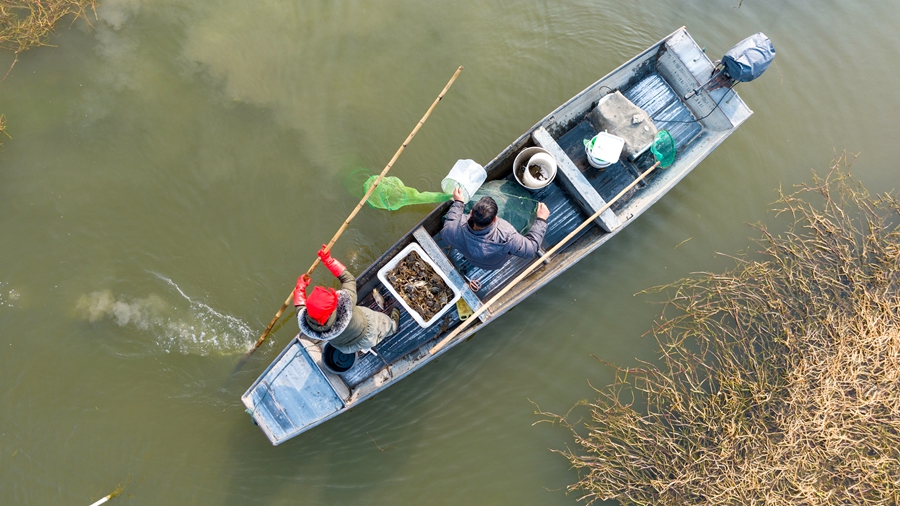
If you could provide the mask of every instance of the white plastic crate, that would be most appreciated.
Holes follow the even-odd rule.
[[[430,326],[440,319],[447,311],[455,306],[456,302],[461,296],[461,291],[451,282],[447,276],[424,251],[419,244],[413,242],[402,250],[377,272],[377,277],[392,295],[406,310],[421,327],[426,328]],[[415,251],[443,280],[452,291],[454,295],[451,300],[430,319],[426,322],[419,313],[411,308],[392,285],[388,281],[386,277],[388,271],[394,268],[403,259],[412,251]]]

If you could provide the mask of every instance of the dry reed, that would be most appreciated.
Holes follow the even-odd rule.
[[[571,428],[577,447],[561,452],[579,472],[579,481],[567,488],[588,502],[613,499],[623,504],[654,505],[696,504],[775,505],[900,504],[900,232],[897,227],[900,204],[892,195],[872,196],[849,176],[849,160],[842,154],[825,177],[817,176],[790,195],[779,192],[778,209],[794,220],[785,233],[774,235],[762,224],[759,256],[743,255],[734,269],[723,274],[701,273],[655,290],[670,299],[652,332],[661,347],[661,362],[627,370],[617,367],[616,380],[589,403],[590,419],[582,423],[539,410],[546,419]]]
[[[96,0],[0,0],[0,49],[11,51],[15,54],[15,58],[7,71],[6,76],[17,61],[19,53],[35,47],[49,45],[47,41],[59,21],[68,16],[73,16],[73,21],[79,18],[88,19],[87,12],[89,8],[96,13]]]
[[[17,62],[19,53],[38,46],[48,45],[47,40],[58,22],[69,15],[73,16],[73,21],[82,18],[86,20],[88,7],[94,12],[96,19],[96,0],[0,0],[0,50],[10,50],[16,55],[2,79],[5,80]],[[5,116],[0,115],[0,132],[8,137]]]
[[[82,18],[87,19],[86,13],[88,9],[95,10],[96,4],[95,0],[0,0],[0,49],[12,51],[17,54],[37,46],[47,45],[47,39],[59,21],[69,15],[73,15],[75,19]]]

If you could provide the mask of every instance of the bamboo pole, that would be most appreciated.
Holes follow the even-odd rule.
[[[661,162],[657,162],[621,191],[614,198],[581,224],[529,266],[510,283],[481,306],[450,334],[434,346],[430,351],[430,355],[434,355],[449,344],[485,311],[503,296],[512,288],[520,282],[552,255],[585,228],[659,166]]]
[[[121,485],[111,493],[97,501],[91,504],[90,506],[98,506],[104,504],[121,493],[123,489]]]
[[[449,81],[421,119],[387,164],[362,198],[326,246],[326,251],[330,251],[333,246],[380,183],[384,177],[430,115],[433,110],[442,99],[445,94],[463,69],[460,65]],[[293,290],[253,346],[243,358],[241,363],[245,362],[265,340],[273,327],[293,300]],[[306,273],[310,276],[321,260],[317,257]]]
[[[114,495],[110,494],[90,505],[91,506],[98,506],[103,504],[109,501],[113,496]]]

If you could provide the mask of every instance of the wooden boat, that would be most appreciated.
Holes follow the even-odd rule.
[[[485,166],[489,179],[512,179],[514,157],[525,148],[539,146],[552,153],[559,165],[555,181],[533,195],[548,205],[551,211],[543,246],[554,245],[602,208],[656,162],[649,151],[626,157],[600,171],[590,166],[582,142],[598,134],[596,104],[616,90],[647,114],[655,126],[671,133],[677,148],[677,158],[669,168],[657,170],[599,215],[597,219],[488,308],[451,343],[432,355],[438,342],[462,324],[456,310],[449,311],[442,322],[423,329],[404,310],[398,332],[382,342],[370,353],[359,356],[351,369],[342,373],[331,372],[322,362],[322,343],[297,335],[241,397],[253,419],[275,446],[351,409],[428,363],[493,321],[613,237],[671,189],[753,113],[729,86],[711,90],[706,85],[716,68],[683,27],[608,74],[552,112],[516,140]],[[484,271],[467,265],[459,253],[444,245],[439,233],[449,202],[437,207],[357,277],[361,305],[377,309],[372,292],[388,293],[375,274],[409,244],[417,242],[462,293],[462,298],[475,310],[505,287],[535,260],[514,258],[498,271]],[[460,271],[461,265],[467,278],[479,280],[481,287],[477,293],[472,291]]]

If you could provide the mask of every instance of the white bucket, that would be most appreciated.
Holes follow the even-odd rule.
[[[441,181],[441,188],[444,193],[451,194],[455,188],[459,187],[462,191],[464,201],[468,201],[486,180],[487,174],[483,167],[479,164],[469,159],[456,161],[449,174]]]
[[[513,164],[513,174],[517,182],[528,190],[534,191],[547,186],[554,180],[557,172],[557,163],[550,153],[545,149],[538,147],[528,147],[519,152],[516,157]],[[524,169],[531,165],[531,160],[539,154],[545,154],[552,162],[552,168],[550,171],[548,179],[542,180],[538,180],[536,186],[530,186],[525,180]],[[522,172],[521,178],[520,171]]]
[[[549,184],[553,179],[556,173],[557,168],[557,164],[554,158],[549,153],[543,152],[538,152],[529,159],[525,166],[526,168],[523,173],[523,182],[525,186],[531,189],[539,189]],[[535,177],[531,172],[530,167],[535,166],[540,167],[541,177]]]
[[[601,132],[584,145],[588,161],[590,165],[596,168],[604,168],[618,161],[624,146],[624,139],[605,132]]]

